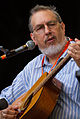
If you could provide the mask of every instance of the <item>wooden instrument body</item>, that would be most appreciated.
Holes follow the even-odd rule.
[[[36,118],[41,119],[48,119],[48,118],[55,106],[59,96],[61,89],[62,85],[60,81],[56,79],[54,79],[54,77],[56,74],[65,64],[66,63],[70,60],[71,56],[70,58],[68,54],[54,69],[51,73],[47,75],[47,73],[45,72],[32,87],[30,90],[21,96],[14,102],[13,103],[12,105],[16,105],[18,102],[20,105],[20,110],[23,110],[21,111],[25,110],[23,114],[22,115],[19,119],[38,119]]]
[[[25,107],[26,109],[24,112],[21,116],[20,114],[20,118],[18,114],[18,118],[21,119],[38,119],[36,118],[41,119],[47,119],[51,113],[56,104],[56,103],[58,99],[58,97],[60,93],[62,84],[56,79],[53,78],[52,80],[52,78],[45,83],[44,87],[40,88],[40,90],[34,95],[30,101],[29,106],[28,104],[27,109],[26,106],[28,103],[25,102],[27,102],[29,98],[26,97],[29,97],[30,92],[36,88],[38,84],[39,83],[44,79],[45,79],[47,75],[46,71],[33,86],[26,94],[24,94],[15,101],[12,105],[16,105],[17,103],[21,103],[20,109],[23,110]]]
[[[47,119],[51,113],[57,102],[60,92],[61,88],[61,83],[59,82],[58,81],[59,80],[53,79],[56,80],[57,82],[60,86],[60,87],[59,89],[56,83],[55,84],[51,82],[53,81],[49,80],[48,81],[44,86],[44,87],[41,88],[35,95],[32,99],[30,103],[30,104],[27,109],[21,117],[20,119]]]

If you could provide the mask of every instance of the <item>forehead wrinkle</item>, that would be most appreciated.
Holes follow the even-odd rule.
[[[49,10],[42,11],[44,10],[40,11],[39,11],[33,14],[32,18],[31,23],[33,26],[34,27],[39,24],[43,24],[47,22],[47,21],[54,20],[56,20],[56,15],[51,11]],[[47,14],[47,12],[48,12],[48,13]],[[44,16],[44,17],[43,18],[43,16]],[[54,19],[54,18],[55,18],[55,19]]]

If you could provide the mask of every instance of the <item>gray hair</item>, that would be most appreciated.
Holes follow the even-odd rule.
[[[33,14],[39,11],[44,10],[51,10],[56,16],[56,18],[61,24],[62,20],[59,14],[56,10],[56,7],[54,6],[46,6],[40,5],[36,5],[35,7],[31,9],[30,14],[29,21],[29,25],[28,25],[30,32],[33,32],[33,27],[31,23],[31,21]]]

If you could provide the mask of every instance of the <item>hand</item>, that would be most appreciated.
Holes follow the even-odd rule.
[[[11,106],[7,106],[9,107],[5,109],[0,111],[0,119],[16,119],[18,113],[17,108],[18,110],[18,106],[14,106],[10,105]]]
[[[71,43],[68,48],[68,53],[75,61],[80,68],[80,39],[79,41],[76,37],[75,39],[75,43]]]

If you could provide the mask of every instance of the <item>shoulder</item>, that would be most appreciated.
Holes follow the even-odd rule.
[[[37,67],[41,67],[42,59],[44,56],[44,54],[41,54],[37,56],[26,65],[25,68],[28,67],[35,67],[33,68]]]
[[[23,69],[17,76],[18,77],[22,77],[32,75],[31,74],[34,69],[35,72],[35,68],[41,67],[41,65],[42,59],[44,55],[42,54],[41,54],[37,56],[26,65]],[[28,74],[29,75],[27,75],[27,74]]]

